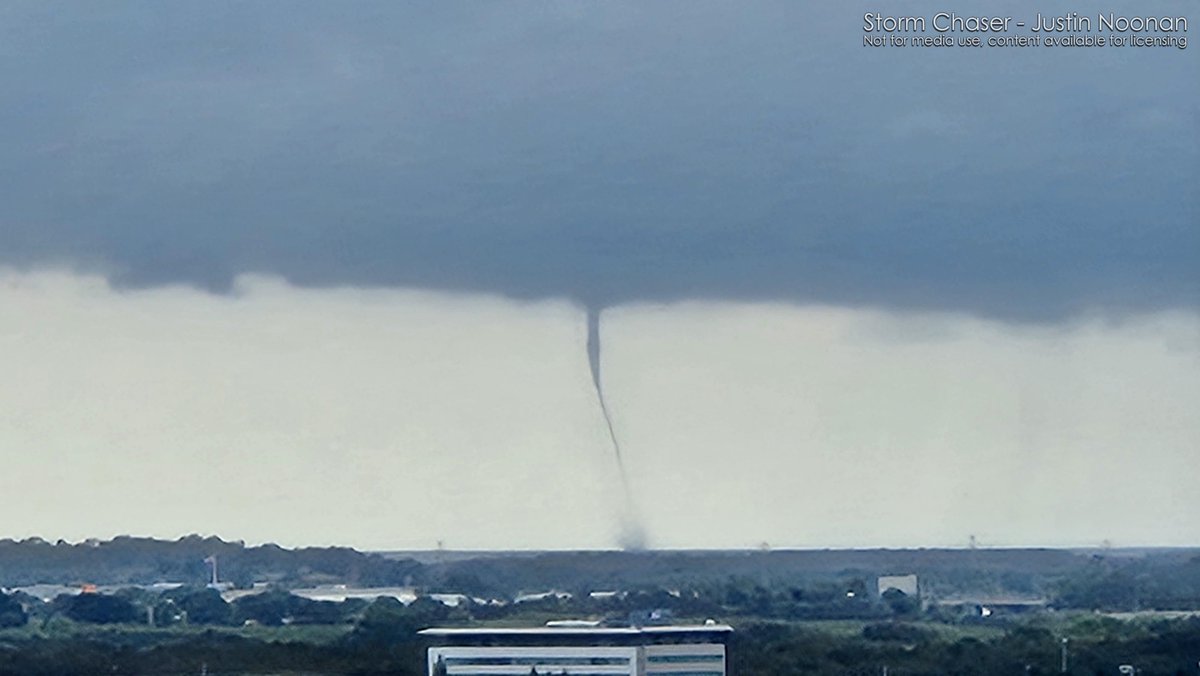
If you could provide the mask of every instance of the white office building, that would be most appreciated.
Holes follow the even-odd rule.
[[[706,624],[692,626],[606,627],[556,626],[532,628],[431,628],[419,633],[431,643],[428,652],[428,676],[529,676],[533,673],[548,676],[726,676],[726,644],[732,628],[726,625]]]

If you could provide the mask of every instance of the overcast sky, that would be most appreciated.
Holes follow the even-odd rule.
[[[1178,48],[882,49],[862,47],[862,12],[895,9],[918,15],[959,8],[919,2],[883,7],[859,2],[261,3],[4,3],[0,18],[0,403],[1,487],[12,500],[0,536],[82,537],[200,532],[251,540],[389,547],[593,547],[614,545],[621,493],[587,367],[585,308],[602,309],[604,381],[650,544],[665,546],[956,544],[970,536],[1002,544],[1200,544],[1200,501],[1188,485],[1200,454],[1200,57]],[[1070,11],[1196,16],[1191,2],[1072,5]],[[994,2],[962,9],[1030,20],[1058,3]]]

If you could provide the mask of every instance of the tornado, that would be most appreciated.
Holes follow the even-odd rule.
[[[587,351],[592,378],[598,401],[612,445],[616,464],[623,491],[623,505],[620,520],[619,545],[626,550],[640,550],[646,548],[646,535],[637,512],[618,440],[604,395],[601,380],[600,308],[587,306]]]

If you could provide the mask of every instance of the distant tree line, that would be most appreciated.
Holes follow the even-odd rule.
[[[923,587],[937,593],[948,594],[967,589],[1035,593],[1051,588],[1053,581],[1089,566],[1090,555],[1064,550],[1039,549],[1005,550],[924,549],[918,550],[796,550],[673,552],[550,552],[526,556],[487,556],[427,565],[421,576],[424,585],[482,596],[507,597],[519,592],[552,588],[570,591],[617,590],[645,587],[669,589],[737,579],[751,580],[763,586],[835,584],[854,577],[871,581],[882,574],[919,573]]]
[[[355,586],[411,586],[428,591],[456,592],[487,599],[512,600],[517,594],[555,589],[572,593],[577,601],[596,590],[638,595],[634,607],[668,605],[690,614],[732,611],[779,619],[867,617],[881,609],[870,600],[877,575],[916,572],[925,598],[979,595],[1040,597],[1060,608],[1119,610],[1200,608],[1200,550],[1150,550],[1142,552],[1081,552],[1041,549],[1013,550],[910,550],[693,552],[550,552],[533,555],[480,557],[426,562],[359,552],[348,548],[309,548],[289,550],[270,544],[253,547],[195,535],[172,541],[127,537],[80,543],[0,540],[0,589],[40,583],[146,584],[166,581],[200,586],[208,581],[207,557],[217,557],[222,581],[247,589],[257,582],[287,588],[337,582]],[[678,598],[657,603],[650,596],[668,591],[682,592]]]
[[[867,620],[910,619],[958,621],[971,611],[928,604],[894,590],[877,597],[870,578],[765,581],[760,577],[731,577],[721,580],[701,580],[671,588],[645,585],[621,591],[592,595],[585,588],[518,603],[461,597],[460,621],[485,621],[531,617],[594,617],[621,623],[649,610],[660,610],[675,618],[740,617],[794,621],[842,619]],[[175,623],[233,626],[249,622],[272,626],[283,624],[339,624],[354,621],[367,604],[359,599],[340,603],[310,600],[289,593],[283,583],[264,593],[244,596],[228,604],[215,589],[192,585],[160,593],[130,587],[112,595],[81,594],[61,597],[48,604],[24,594],[6,595],[0,609],[0,627],[24,624],[26,618],[62,617],[88,623],[144,623],[165,626]],[[1167,560],[1138,558],[1118,559],[1093,558],[1086,565],[1047,583],[1047,597],[1051,608],[1116,611],[1200,609],[1200,556]],[[440,604],[425,597],[422,603]]]
[[[287,585],[313,584],[332,581],[365,586],[388,586],[409,584],[422,578],[423,566],[415,561],[394,559],[341,547],[288,549],[272,544],[249,547],[240,542],[226,542],[218,538],[193,535],[171,541],[122,536],[109,541],[90,541],[81,543],[51,542],[35,538],[19,541],[0,539],[0,586],[9,588],[38,584],[76,584],[87,582],[106,584],[147,584],[164,581],[204,584],[210,572],[204,559],[216,556],[222,580],[247,589],[255,582],[264,581]]]
[[[361,599],[348,599],[344,602],[320,601],[297,596],[279,588],[240,597],[231,602],[225,601],[217,590],[203,587],[181,587],[160,593],[134,588],[123,589],[114,594],[86,593],[60,595],[47,603],[26,594],[0,594],[0,628],[25,626],[30,621],[45,624],[60,618],[87,624],[135,624],[162,627],[194,625],[233,626],[256,624],[267,626],[318,624],[348,624],[359,618],[369,603]]]
[[[1163,610],[1190,610],[1200,608],[1200,556],[1192,556],[1181,561],[1162,558],[1141,558],[1127,559],[1097,556],[1087,566],[1060,580],[1055,589],[1053,602],[1056,607],[1116,611]]]

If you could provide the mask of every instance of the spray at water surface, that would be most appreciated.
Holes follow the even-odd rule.
[[[598,400],[611,441],[623,491],[623,504],[621,518],[620,544],[624,549],[631,550],[644,549],[646,545],[646,536],[635,506],[618,439],[616,435],[601,383],[600,360],[600,334],[599,329],[600,309],[595,307],[587,307],[587,351],[591,373]]]

